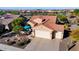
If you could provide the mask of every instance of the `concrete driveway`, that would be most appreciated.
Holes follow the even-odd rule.
[[[31,41],[32,42],[28,44],[27,47],[26,46],[24,50],[31,51],[59,51],[60,49],[60,44],[61,40],[55,39],[52,40],[39,38],[35,38]]]

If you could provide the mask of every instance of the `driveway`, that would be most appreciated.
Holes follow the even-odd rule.
[[[55,39],[52,40],[39,38],[35,38],[30,42],[32,43],[30,43],[26,46],[24,50],[31,51],[59,51],[60,49],[60,44],[61,40]]]

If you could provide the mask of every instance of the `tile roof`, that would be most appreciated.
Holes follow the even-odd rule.
[[[43,19],[41,20],[46,19],[46,22],[42,23],[42,25],[43,25],[51,30],[54,30],[64,32],[64,25],[62,25],[56,24],[56,20],[57,16],[33,16],[30,20],[32,21],[38,18]]]
[[[32,21],[36,19],[37,18],[39,18],[43,20],[45,19],[46,20],[51,20],[48,22],[56,23],[56,20],[57,16],[31,16],[33,17],[29,20],[33,20]]]
[[[8,25],[6,24],[8,24],[18,17],[20,16],[18,15],[12,15],[13,18],[9,19],[4,19],[2,20],[2,24]]]

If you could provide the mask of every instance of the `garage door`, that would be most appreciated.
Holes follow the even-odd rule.
[[[52,37],[51,32],[43,30],[35,30],[35,37],[46,38],[47,39],[51,39]]]
[[[61,32],[57,32],[55,36],[56,39],[63,39],[63,33]]]

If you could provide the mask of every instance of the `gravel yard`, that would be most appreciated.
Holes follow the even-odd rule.
[[[22,45],[18,45],[15,43],[16,44],[11,44],[11,45],[7,43],[6,42],[7,39],[12,39],[10,40],[15,39],[14,35],[13,37],[7,37],[0,39],[0,43],[3,44],[4,44],[16,47],[24,49],[22,48],[25,48],[30,41],[29,39],[28,42],[26,44]]]

